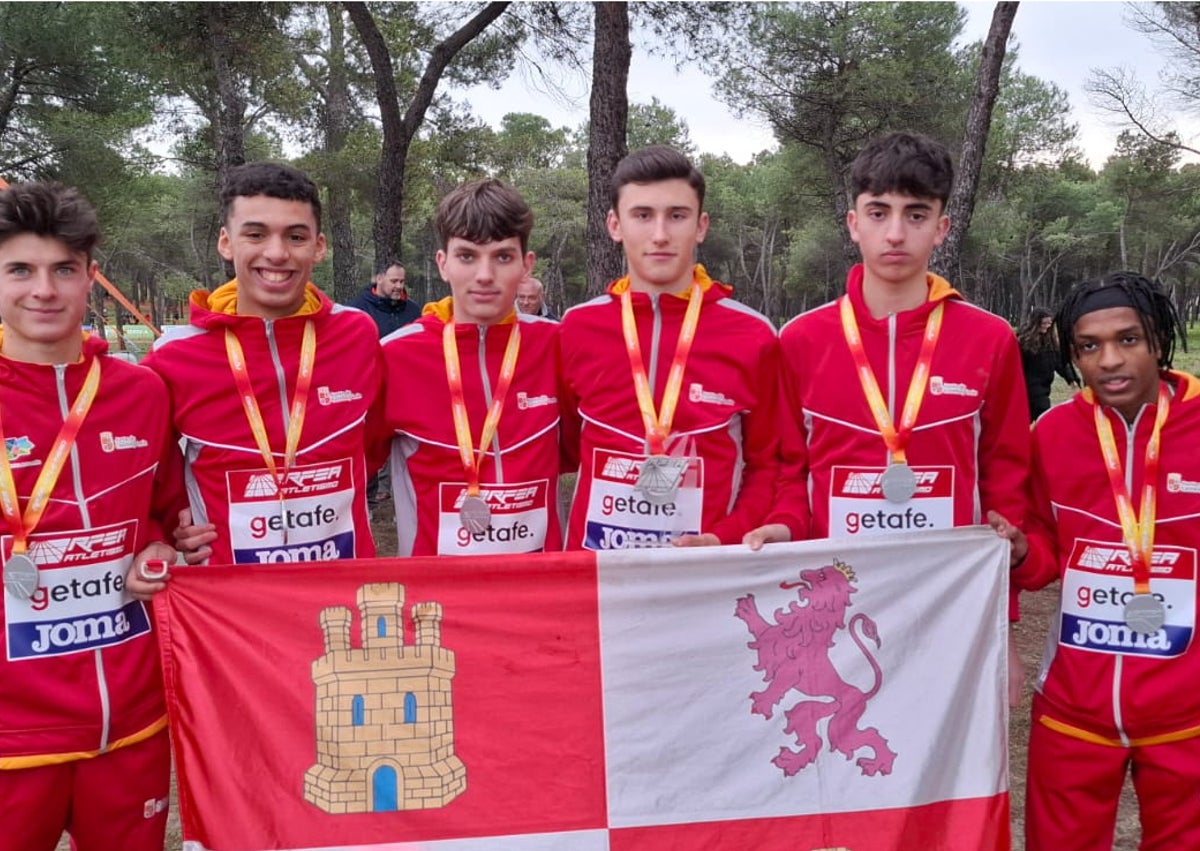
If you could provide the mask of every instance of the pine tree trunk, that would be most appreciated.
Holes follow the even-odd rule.
[[[617,164],[626,154],[626,129],[628,110],[627,82],[632,53],[628,7],[623,2],[596,2],[595,7],[594,41],[590,111],[590,134],[587,158],[589,181],[586,234],[587,238],[588,295],[600,294],[610,281],[622,275],[624,266],[621,246],[613,242],[607,231],[606,218],[610,206],[609,193],[610,180]]]
[[[984,43],[958,165],[958,175],[946,210],[950,218],[950,230],[944,242],[934,254],[931,264],[933,271],[951,280],[959,265],[961,249],[970,225],[995,101],[997,97],[1007,41],[1019,2],[1001,2],[996,4],[988,34]]]

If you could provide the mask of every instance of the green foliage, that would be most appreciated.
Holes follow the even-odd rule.
[[[954,58],[953,43],[961,31],[965,13],[953,3],[833,3],[765,4],[753,7],[748,30],[730,39],[723,58],[726,70],[718,84],[718,93],[734,111],[759,113],[768,118],[781,138],[824,151],[844,167],[865,141],[887,130],[917,127],[941,137],[962,113],[971,81]]]
[[[736,110],[767,117],[781,144],[746,163],[698,152],[685,120],[657,99],[629,107],[627,145],[670,144],[690,154],[706,175],[711,227],[698,256],[714,276],[734,286],[738,297],[780,321],[840,293],[850,256],[843,227],[845,168],[866,139],[888,129],[917,128],[955,146],[962,133],[980,45],[960,43],[963,12],[950,3],[840,3],[783,4],[634,4],[634,42],[711,69],[721,97]],[[181,318],[189,290],[221,283],[228,272],[216,254],[215,130],[220,111],[207,4],[0,4],[0,76],[19,93],[8,110],[0,100],[0,177],[50,176],[80,186],[99,208],[105,238],[98,256],[108,277],[162,318]],[[1200,314],[1200,166],[1180,163],[1178,137],[1125,133],[1099,172],[1082,162],[1064,91],[1022,71],[1017,50],[1009,50],[992,123],[973,222],[953,283],[984,306],[1015,319],[1032,302],[1053,303],[1072,282],[1124,266],[1163,277],[1192,319]],[[583,299],[586,286],[585,232],[587,123],[561,128],[535,112],[510,112],[495,129],[484,123],[455,88],[471,81],[497,84],[515,69],[552,92],[556,69],[584,70],[592,10],[587,4],[515,4],[452,63],[410,149],[403,188],[401,255],[415,299],[445,295],[433,261],[438,247],[431,220],[439,198],[462,181],[493,174],[517,186],[533,208],[536,222],[530,245],[552,306],[559,311]],[[292,160],[345,205],[342,273],[355,288],[366,283],[375,258],[371,229],[377,198],[382,137],[370,69],[360,38],[339,4],[248,3],[225,6],[247,158]],[[370,8],[391,50],[399,99],[412,97],[433,45],[481,8],[478,4],[371,3]],[[343,74],[347,101],[339,115],[331,86]],[[325,262],[314,273],[319,286],[333,285],[333,263]],[[1182,8],[1163,12],[1179,33],[1190,20]],[[338,20],[344,24],[340,47],[331,39]]]
[[[632,151],[651,145],[666,145],[676,148],[691,157],[696,155],[696,151],[686,124],[673,109],[661,103],[657,97],[652,97],[650,104],[631,103],[626,124],[627,142],[628,149]]]
[[[124,35],[113,23],[111,12],[93,4],[1,3],[0,8],[0,80],[5,94],[0,99],[0,175],[11,181],[35,177],[77,178],[124,167],[125,158],[135,156],[130,135],[150,119],[150,82],[115,60]]]

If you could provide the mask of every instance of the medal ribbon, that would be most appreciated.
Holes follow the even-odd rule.
[[[933,354],[939,337],[944,311],[944,302],[938,304],[930,314],[925,325],[920,353],[910,382],[902,412],[899,428],[895,427],[887,405],[866,355],[853,307],[847,295],[839,299],[840,316],[844,337],[852,354],[862,389],[882,437],[891,454],[894,463],[907,463],[905,449],[910,438],[927,388]]]
[[[316,350],[316,334],[313,320],[307,320],[304,327],[296,385],[288,415],[283,472],[278,471],[261,411],[252,387],[243,350],[234,333],[226,328],[225,343],[227,358],[236,383],[245,413],[256,443],[267,467],[276,483],[280,503],[284,503],[284,486],[289,470],[294,463],[306,413],[307,401],[311,384]]]
[[[621,295],[622,330],[630,363],[638,405],[642,416],[650,455],[665,455],[665,441],[670,433],[680,393],[687,360],[696,332],[703,296],[700,283],[694,280],[691,288],[689,301],[680,331],[662,399],[662,409],[656,413],[646,369],[642,358],[636,324],[633,313],[631,291],[627,288]]]
[[[80,429],[97,394],[100,381],[100,363],[98,357],[93,359],[83,385],[72,404],[38,476],[23,515],[19,509],[17,490],[4,441],[3,427],[0,423],[0,507],[14,537],[13,554],[26,553],[28,537],[37,526],[48,504],[50,496],[74,445]]]
[[[1160,384],[1154,426],[1146,448],[1143,486],[1139,513],[1135,514],[1133,504],[1126,483],[1111,424],[1098,403],[1094,409],[1096,429],[1113,493],[1125,543],[1130,553],[1135,585],[1135,594],[1149,594],[1156,512],[1156,487],[1160,453],[1161,431],[1169,411],[1170,397],[1165,384]]]
[[[469,418],[463,391],[462,374],[457,347],[454,320],[450,319],[444,326],[442,339],[445,367],[451,398],[453,419],[460,456],[467,481],[467,495],[478,498],[480,491],[480,469],[482,458],[493,439],[502,415],[505,400],[515,372],[520,346],[520,331],[519,322],[514,322],[505,350],[497,383],[483,426],[477,454],[473,447]]]

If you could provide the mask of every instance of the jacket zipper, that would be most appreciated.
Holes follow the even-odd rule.
[[[888,318],[888,405],[889,415],[894,425],[896,425],[895,395],[896,389],[896,366],[895,362],[896,348],[897,317],[895,313],[889,313]],[[892,460],[890,449],[886,450],[885,464],[890,464]]]
[[[290,403],[287,397],[286,377],[279,354],[277,342],[274,332],[274,320],[264,319],[266,337],[273,366],[276,374],[281,403],[281,408],[284,432],[286,434],[290,426]]]
[[[101,712],[101,726],[98,750],[103,753],[108,749],[111,721],[111,702],[108,689],[102,649],[98,647],[92,651],[96,669],[98,698]],[[73,487],[84,529],[91,528],[90,515],[83,486],[77,445],[73,443],[70,450]],[[67,368],[65,364],[54,364],[58,399],[62,418],[66,421],[71,404],[67,397],[65,378]]]
[[[490,408],[492,401],[492,391],[488,374],[486,355],[486,337],[488,326],[479,325],[479,334],[478,358],[485,403],[485,410]],[[493,436],[492,447],[495,465],[495,477],[497,482],[504,482],[498,428]],[[480,467],[482,467],[482,456],[479,460]]]
[[[1129,747],[1129,741],[1124,727],[1121,709],[1121,682],[1123,674],[1123,655],[1117,653],[1114,660],[1112,694],[1112,703],[1114,726],[1123,745]],[[1135,445],[1137,426],[1145,410],[1144,405],[1131,424],[1126,422],[1124,417],[1117,415],[1126,430],[1125,483],[1128,494],[1133,494],[1133,480]]]

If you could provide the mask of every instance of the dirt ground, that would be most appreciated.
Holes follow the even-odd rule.
[[[1033,683],[1041,656],[1048,623],[1054,612],[1058,592],[1056,585],[1034,594],[1022,594],[1022,620],[1014,630],[1017,646],[1026,667],[1026,687],[1021,708],[1012,712],[1010,743],[1010,783],[1012,794],[1013,851],[1024,851],[1023,828],[1023,809],[1026,756],[1025,752],[1028,739],[1030,703]],[[1136,851],[1140,835],[1136,814],[1136,803],[1128,782],[1119,815],[1113,851]],[[395,553],[395,534],[390,501],[378,507],[373,517],[373,529],[378,549],[382,555]],[[182,844],[177,802],[172,800],[165,851],[180,851]],[[65,837],[56,851],[68,851],[69,845]],[[921,851],[917,849],[897,849],[897,851]]]

